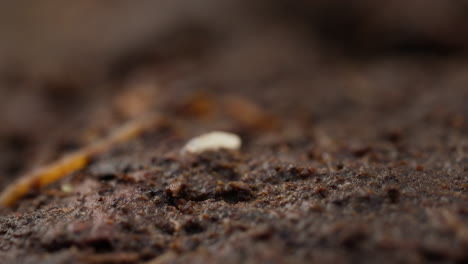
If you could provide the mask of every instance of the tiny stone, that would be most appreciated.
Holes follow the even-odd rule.
[[[218,131],[207,133],[194,138],[189,141],[183,148],[182,152],[199,153],[210,150],[216,150],[223,149],[236,150],[240,149],[241,145],[241,140],[239,136],[235,134],[226,132]]]

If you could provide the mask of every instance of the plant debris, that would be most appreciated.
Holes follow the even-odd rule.
[[[115,145],[124,142],[137,136],[147,128],[159,121],[159,116],[153,114],[134,120],[130,121],[112,132],[109,137],[102,139],[75,152],[66,155],[57,161],[44,167],[39,168],[20,178],[15,182],[6,188],[0,195],[0,205],[4,207],[10,207],[14,205],[16,201],[35,189],[40,189],[56,181],[69,174],[84,168],[88,163],[91,158],[110,149]]]

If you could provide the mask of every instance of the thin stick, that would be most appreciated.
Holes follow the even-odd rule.
[[[42,188],[60,179],[69,174],[86,167],[89,162],[93,157],[110,149],[115,145],[129,140],[136,137],[144,131],[160,122],[162,118],[155,114],[151,114],[138,119],[130,121],[117,129],[106,138],[102,139],[75,152],[66,155],[60,159],[46,166],[37,169],[23,176],[6,188],[0,195],[0,206],[5,207],[12,207],[16,202],[27,194],[33,189]]]

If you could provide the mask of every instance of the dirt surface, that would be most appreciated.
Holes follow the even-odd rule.
[[[28,170],[55,160],[64,154],[93,142],[124,122],[150,112],[160,113],[165,119],[140,136],[99,155],[85,168],[42,190],[34,191],[13,208],[0,210],[0,256],[4,263],[339,263],[463,263],[468,261],[468,68],[463,56],[443,56],[439,54],[355,55],[338,55],[289,28],[262,25],[235,33],[230,41],[197,31],[162,53],[159,48],[118,64],[119,75],[110,75],[86,89],[69,79],[31,79],[8,75],[1,80],[10,90],[1,90],[2,122],[10,125],[1,127],[1,171],[0,184],[2,188]],[[180,153],[184,144],[193,137],[214,130],[224,130],[238,134],[244,143],[239,151],[220,151],[197,154]]]

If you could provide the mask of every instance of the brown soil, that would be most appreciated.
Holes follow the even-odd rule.
[[[0,256],[4,263],[215,263],[463,263],[468,261],[468,71],[464,58],[413,55],[383,56],[332,56],[328,50],[281,27],[265,27],[243,33],[229,44],[220,40],[210,40],[209,45],[195,37],[165,57],[152,53],[144,60],[125,61],[125,71],[94,84],[96,88],[73,87],[67,79],[51,81],[7,78],[1,80],[19,89],[2,92],[3,123],[11,124],[0,129],[1,143],[0,185],[3,189],[16,177],[36,166],[50,163],[64,154],[97,140],[123,122],[153,111],[164,117],[164,122],[150,128],[140,136],[95,157],[88,166],[41,190],[34,191],[14,207],[0,210]],[[241,150],[208,152],[197,155],[183,154],[179,151],[191,137],[214,130],[225,130],[239,134],[244,142]]]

